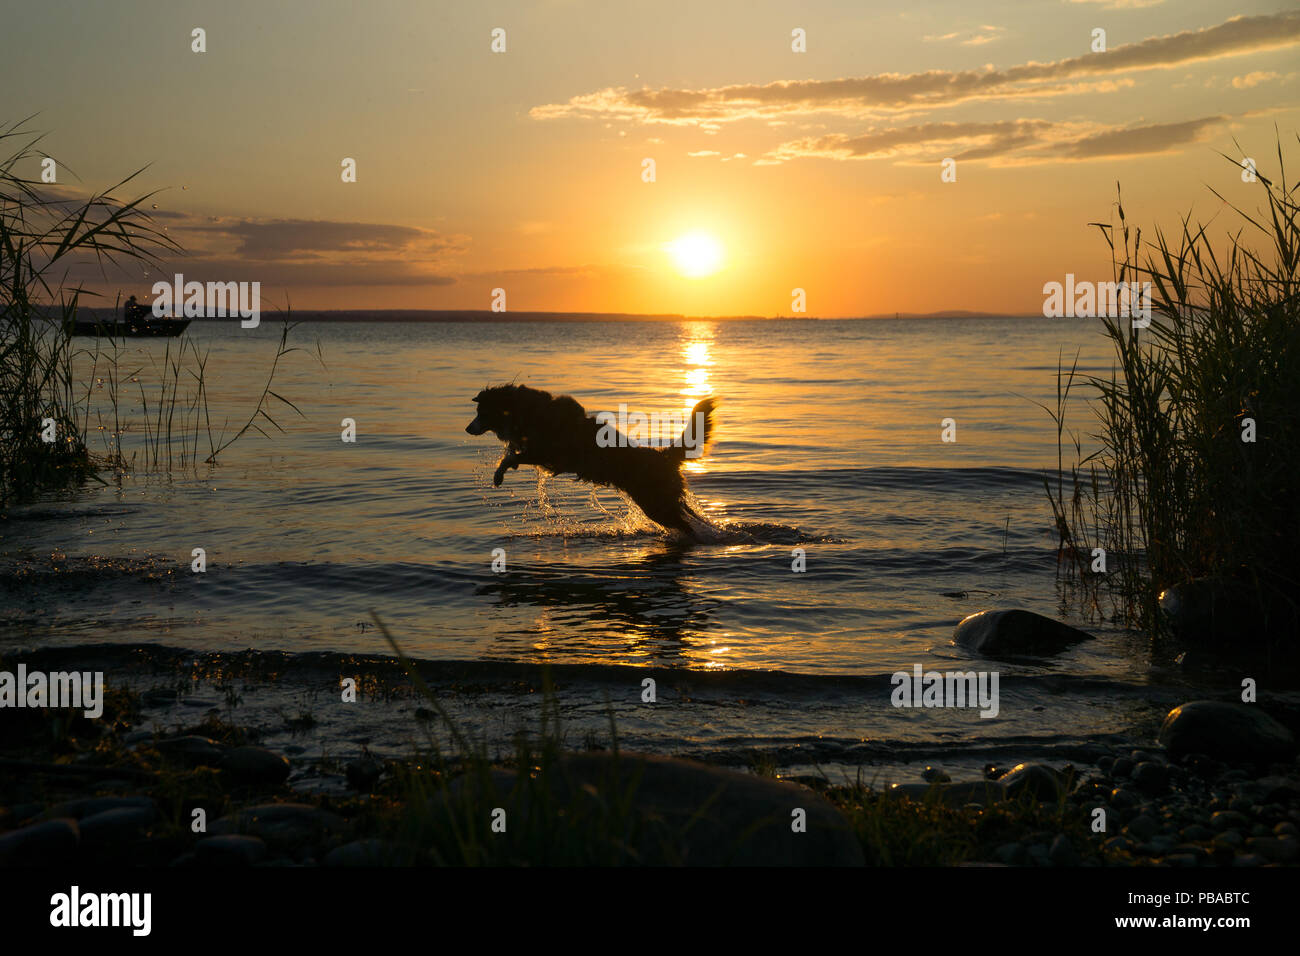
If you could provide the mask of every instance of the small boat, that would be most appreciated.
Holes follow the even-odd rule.
[[[176,319],[169,317],[154,317],[151,307],[128,302],[120,319],[99,319],[74,321],[71,325],[71,334],[75,336],[92,336],[112,338],[129,337],[178,337],[190,323],[191,319]]]

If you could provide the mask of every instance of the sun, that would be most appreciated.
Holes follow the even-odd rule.
[[[723,260],[723,247],[713,236],[701,233],[692,233],[665,244],[664,248],[668,252],[681,275],[688,278],[704,278],[720,270]]]

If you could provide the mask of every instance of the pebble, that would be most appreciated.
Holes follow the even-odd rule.
[[[1153,795],[1163,792],[1166,788],[1168,780],[1168,773],[1163,765],[1149,761],[1144,761],[1133,767],[1132,776],[1134,784],[1145,793]]]
[[[40,865],[45,866],[70,863],[74,858],[78,849],[80,833],[77,822],[70,818],[60,818],[44,821],[0,836],[0,865]]]
[[[1157,823],[1151,818],[1144,814],[1136,817],[1124,828],[1125,834],[1143,842],[1147,841],[1156,834],[1158,827]]]
[[[1250,820],[1242,812],[1231,810],[1224,810],[1213,813],[1211,820],[1211,827],[1216,830],[1221,831],[1246,827],[1250,825]]]
[[[244,866],[253,865],[262,861],[268,854],[266,843],[258,837],[238,834],[208,836],[198,841],[193,847],[193,856],[196,863],[211,866]]]
[[[83,843],[94,846],[127,842],[141,835],[153,822],[155,815],[152,805],[145,807],[122,807],[103,811],[83,818],[80,822],[80,830]]]

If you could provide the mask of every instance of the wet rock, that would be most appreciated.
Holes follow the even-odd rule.
[[[1166,717],[1157,738],[1172,755],[1199,753],[1234,760],[1274,760],[1295,753],[1296,742],[1291,732],[1255,705],[1202,700],[1186,703],[1174,709]]]
[[[264,748],[253,746],[239,746],[228,751],[222,756],[220,764],[221,769],[239,782],[251,784],[279,784],[286,780],[290,771],[289,761],[284,757]]]
[[[1061,783],[1055,771],[1045,765],[1037,764],[1019,764],[1006,774],[999,778],[998,782],[1005,790],[1009,799],[1015,800],[1026,794],[1041,802],[1058,800],[1061,794]]]
[[[951,782],[951,777],[945,772],[940,769],[931,766],[927,766],[921,774],[923,781],[934,783],[947,783]]]
[[[260,863],[268,854],[266,843],[256,836],[234,834],[208,836],[194,844],[193,855],[195,863],[206,866],[249,866]]]
[[[0,865],[13,866],[51,866],[71,863],[77,854],[79,842],[79,828],[77,822],[70,818],[60,818],[44,821],[0,836]]]
[[[154,821],[155,813],[152,805],[109,809],[83,818],[80,822],[80,832],[83,843],[89,846],[98,846],[128,842],[143,834]]]
[[[981,611],[964,619],[955,628],[953,639],[954,643],[975,653],[991,657],[1053,654],[1079,642],[1092,639],[1090,635],[1047,617],[1019,609]]]
[[[1112,776],[1120,778],[1126,778],[1130,776],[1136,765],[1135,761],[1128,757],[1122,757],[1116,759],[1113,764],[1112,771]]]

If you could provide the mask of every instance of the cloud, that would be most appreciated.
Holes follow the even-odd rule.
[[[335,257],[353,260],[379,258],[432,259],[447,251],[460,248],[458,241],[428,230],[412,227],[371,223],[285,219],[281,220],[241,220],[218,230],[240,241],[235,253],[244,258],[262,261],[316,259]]]
[[[1156,124],[1103,131],[1068,145],[1061,153],[1063,159],[1092,159],[1168,152],[1180,146],[1203,141],[1214,127],[1229,122],[1227,116],[1211,116],[1198,119],[1174,123]]]
[[[1246,89],[1251,88],[1261,83],[1282,78],[1280,73],[1269,71],[1255,71],[1242,76],[1234,76],[1231,82],[1233,87],[1239,89]]]
[[[540,120],[572,117],[656,124],[691,125],[716,129],[718,124],[746,119],[769,119],[786,114],[830,112],[859,117],[877,112],[940,107],[976,99],[1005,99],[1067,95],[1091,89],[1096,81],[1138,71],[1168,68],[1300,44],[1300,10],[1275,14],[1233,18],[1215,26],[1150,38],[1097,53],[1049,62],[1029,62],[1007,68],[959,71],[937,70],[906,74],[892,73],[826,80],[799,80],[698,89],[644,89],[608,88],[575,96],[565,102],[534,106],[529,115]]]
[[[1227,116],[1210,116],[1180,122],[1109,128],[1036,119],[984,122],[944,122],[875,129],[856,135],[832,134],[786,142],[764,157],[764,166],[804,158],[843,160],[893,159],[902,164],[936,163],[950,157],[961,161],[996,160],[998,165],[1025,165],[1037,163],[1093,160],[1116,157],[1165,153],[1205,139],[1215,127],[1230,122]]]
[[[1102,5],[1104,9],[1139,9],[1159,5],[1165,0],[1069,0],[1076,4],[1087,4]]]

